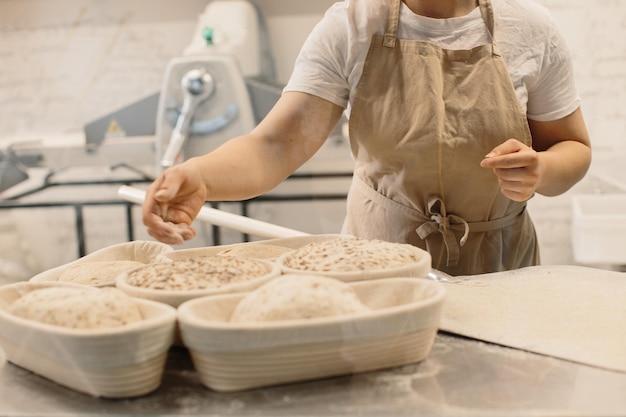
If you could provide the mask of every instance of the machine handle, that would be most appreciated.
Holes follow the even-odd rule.
[[[181,87],[184,97],[182,109],[174,129],[171,136],[170,141],[161,162],[162,168],[167,168],[173,166],[176,162],[182,148],[190,133],[190,129],[193,117],[199,105],[213,94],[215,90],[215,82],[211,74],[207,72],[205,68],[196,68],[187,72],[183,77],[181,81]]]
[[[168,146],[165,151],[161,161],[161,168],[168,168],[176,164],[181,149],[183,145],[186,140],[186,134],[181,133],[181,130],[177,128],[173,132]]]

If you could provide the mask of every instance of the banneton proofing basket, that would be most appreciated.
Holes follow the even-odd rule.
[[[423,361],[430,353],[438,328],[446,292],[441,284],[430,280],[402,277],[379,279],[349,283],[363,303],[374,310],[367,313],[324,318],[253,323],[235,323],[229,321],[233,311],[245,294],[233,294],[195,299],[184,303],[178,309],[178,320],[184,345],[188,347],[195,367],[204,386],[212,390],[227,392],[388,368]]]
[[[417,247],[406,244],[402,244],[402,248],[407,248],[415,253],[418,257],[418,261],[398,266],[364,270],[352,271],[318,271],[292,268],[285,265],[285,260],[292,255],[292,252],[288,252],[278,257],[276,261],[280,266],[282,274],[311,274],[335,278],[345,282],[358,281],[391,277],[406,277],[427,278],[432,269],[432,259],[430,254],[426,251]],[[300,240],[301,245],[294,249],[299,249],[309,243],[320,242],[347,235],[325,235],[326,239],[312,240],[307,241],[306,238],[294,238]]]
[[[162,261],[181,260],[196,256],[214,256],[226,250],[231,249],[258,247],[264,245],[283,247],[287,250],[292,250],[297,249],[309,243],[316,242],[321,242],[343,236],[338,234],[321,234],[317,235],[310,235],[298,237],[283,238],[269,239],[258,241],[204,247],[175,250],[162,254],[158,256],[158,261]]]
[[[155,262],[160,255],[174,250],[172,247],[163,243],[154,241],[133,241],[114,245],[103,248],[69,263],[47,270],[36,275],[29,280],[32,282],[57,281],[63,272],[74,265],[92,262],[112,261],[133,261],[140,262],[145,264]],[[115,282],[116,276],[111,276],[109,281],[100,285],[93,285],[98,287],[109,286],[115,286]]]
[[[7,307],[24,294],[35,289],[53,286],[84,286],[77,284],[54,282],[43,282],[39,283],[21,282],[0,287],[0,345],[5,351],[9,361],[34,373],[74,390],[97,397],[126,398],[147,394],[157,389],[161,383],[168,350],[172,344],[176,319],[176,310],[170,306],[147,300],[135,299],[141,310],[144,320],[115,328],[103,329],[74,329],[51,325],[15,316],[6,311]]]
[[[250,291],[260,286],[271,279],[280,275],[280,267],[274,262],[263,260],[256,260],[267,265],[268,269],[268,273],[264,275],[242,282],[224,285],[218,288],[211,288],[192,290],[182,290],[178,291],[153,289],[130,285],[127,281],[129,274],[144,267],[139,267],[118,275],[116,279],[116,287],[131,296],[146,299],[152,300],[167,304],[173,307],[177,307],[184,302],[196,298],[206,296],[231,293],[238,293]]]

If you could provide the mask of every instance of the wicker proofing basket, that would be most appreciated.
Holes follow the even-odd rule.
[[[179,307],[178,316],[183,342],[189,349],[196,369],[204,385],[213,390],[227,392],[393,367],[421,361],[428,356],[437,332],[445,295],[444,286],[429,280],[402,277],[350,283],[363,303],[374,310],[368,313],[338,317],[258,323],[229,323],[231,313],[245,294],[235,294],[200,298],[186,302]]]
[[[21,318],[6,312],[6,307],[27,292],[39,288],[62,285],[77,286],[78,284],[59,283],[55,282],[27,283],[22,282],[0,287],[0,345],[4,348],[8,361],[71,389],[97,397],[122,398],[139,396],[152,392],[160,386],[168,350],[172,343],[177,310],[169,306],[148,300],[135,299],[141,309],[144,319],[139,322],[108,329],[76,329],[60,327]]]
[[[397,245],[398,250],[410,250],[416,257],[417,261],[395,266],[354,270],[354,271],[333,270],[327,271],[320,271],[304,269],[298,269],[287,266],[287,260],[295,254],[297,249],[304,247],[307,243],[316,244],[322,244],[329,240],[343,235],[322,235],[313,241],[313,239],[299,238],[302,244],[293,251],[285,253],[277,258],[276,261],[280,266],[283,274],[311,274],[331,277],[346,282],[350,282],[384,278],[391,277],[407,277],[426,278],[432,269],[431,265],[432,261],[431,255],[426,251],[420,248],[407,244],[394,244],[387,242],[384,243],[391,245]]]
[[[240,293],[251,291],[272,279],[280,275],[280,267],[274,262],[263,260],[255,260],[256,262],[264,264],[267,270],[265,274],[250,279],[245,281],[233,283],[214,288],[210,287],[204,289],[188,290],[164,290],[140,287],[132,285],[128,283],[128,275],[144,267],[140,267],[118,275],[116,279],[116,287],[131,296],[156,301],[176,307],[186,301],[196,298],[213,295],[235,293]]]
[[[68,268],[89,263],[100,262],[133,261],[147,264],[156,261],[158,257],[174,249],[170,246],[159,242],[149,241],[133,241],[114,245],[103,248],[69,263],[41,272],[30,279],[31,282],[56,281]],[[95,285],[99,287],[106,286],[115,286],[116,275],[109,277],[108,281],[100,285]]]
[[[264,240],[213,246],[173,250],[173,251],[161,254],[158,258],[159,261],[169,261],[186,259],[197,256],[215,256],[226,250],[240,249],[247,248],[257,248],[266,245],[285,248],[286,251],[297,249],[307,244],[317,242],[322,242],[344,236],[339,234],[318,234],[313,235],[285,238],[268,239]],[[269,260],[277,260],[271,258],[263,257]]]

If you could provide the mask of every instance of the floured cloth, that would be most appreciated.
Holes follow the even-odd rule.
[[[626,372],[626,273],[576,266],[533,266],[515,270],[481,275],[458,277],[457,283],[443,283],[448,293],[440,328],[441,330],[485,341],[614,371]]]

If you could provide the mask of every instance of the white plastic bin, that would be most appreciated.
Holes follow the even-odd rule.
[[[626,265],[626,194],[581,194],[573,196],[572,201],[573,208],[572,231],[574,258],[578,263],[594,264]]]

